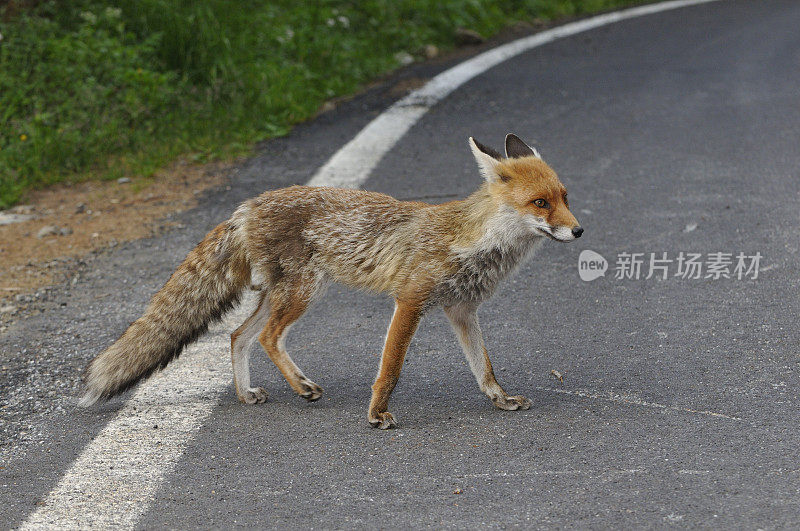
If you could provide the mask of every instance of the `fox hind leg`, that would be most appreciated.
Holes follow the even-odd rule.
[[[239,328],[231,334],[231,351],[234,381],[237,396],[241,402],[248,404],[261,403],[267,401],[267,392],[263,388],[250,386],[250,378],[249,360],[251,347],[258,336],[259,331],[265,326],[269,316],[269,302],[267,298],[267,292],[262,292],[256,309],[242,324]]]
[[[322,282],[308,274],[309,278],[297,279],[293,281],[282,281],[273,286],[269,298],[271,312],[259,336],[259,340],[265,351],[281,372],[291,387],[303,398],[311,402],[318,400],[322,396],[323,389],[304,375],[302,371],[293,361],[286,350],[285,345],[286,337],[291,327],[302,315],[306,310],[311,302],[323,289]]]

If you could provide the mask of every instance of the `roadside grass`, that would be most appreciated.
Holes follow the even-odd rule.
[[[11,0],[0,9],[0,208],[14,205],[27,190],[62,181],[117,178],[128,175],[149,176],[179,155],[199,162],[245,154],[259,141],[288,133],[292,125],[314,116],[325,100],[354,93],[367,82],[400,66],[398,51],[420,56],[422,48],[430,43],[444,50],[454,47],[457,27],[473,29],[487,37],[518,21],[546,20],[583,14],[644,2],[637,0],[265,0],[232,3],[228,0],[143,0],[129,2],[102,0],[44,1]]]

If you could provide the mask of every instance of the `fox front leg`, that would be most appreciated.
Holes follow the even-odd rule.
[[[531,401],[522,395],[510,396],[504,391],[496,380],[483,340],[476,312],[477,306],[472,304],[463,303],[444,308],[445,312],[457,336],[470,367],[481,389],[492,401],[496,407],[507,410],[530,409]]]
[[[373,391],[368,413],[368,421],[374,427],[382,429],[388,429],[396,426],[395,418],[388,411],[388,404],[389,398],[399,378],[407,349],[419,323],[422,314],[421,305],[397,300],[392,320],[388,330],[377,377],[372,387]]]

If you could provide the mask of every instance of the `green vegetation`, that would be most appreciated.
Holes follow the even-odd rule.
[[[118,177],[127,174],[148,175],[181,154],[200,160],[244,154],[254,142],[286,133],[291,125],[313,116],[325,100],[357,91],[364,83],[397,67],[396,52],[418,53],[426,43],[452,48],[456,27],[471,28],[488,37],[514,21],[565,17],[639,2],[635,0],[260,0],[245,2],[225,0],[139,0],[133,3],[107,0],[37,1],[11,0],[0,12],[0,209],[15,203],[25,190],[65,180]]]

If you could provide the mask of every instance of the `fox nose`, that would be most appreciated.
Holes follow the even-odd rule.
[[[580,226],[572,228],[572,234],[573,234],[575,238],[580,238],[584,231],[585,230],[581,227]]]

